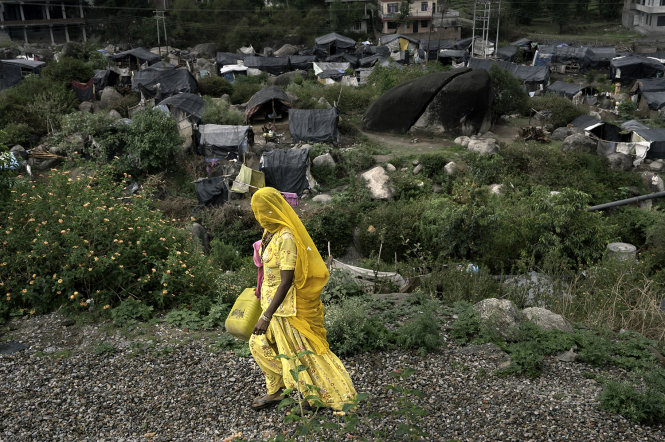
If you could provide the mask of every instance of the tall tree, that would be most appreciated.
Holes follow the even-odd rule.
[[[538,16],[541,12],[541,0],[509,0],[509,8],[513,17],[514,17],[517,24],[522,24],[527,25],[531,24],[533,18]]]

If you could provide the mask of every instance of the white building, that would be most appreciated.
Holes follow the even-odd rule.
[[[622,23],[624,27],[642,34],[665,33],[665,0],[624,0],[624,6],[622,14]]]

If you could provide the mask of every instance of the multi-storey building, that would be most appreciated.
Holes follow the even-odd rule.
[[[622,16],[622,23],[624,27],[633,30],[642,34],[665,33],[665,0],[624,0],[624,6]]]
[[[0,0],[0,32],[14,40],[22,40],[26,42],[48,42],[52,44],[68,42],[72,40],[86,40],[85,20],[83,3],[79,0]]]
[[[427,34],[433,37],[452,39],[458,39],[461,35],[461,25],[458,21],[459,13],[453,10],[439,11],[436,1],[408,0],[408,14],[404,15],[400,5],[405,1],[385,0],[379,0],[379,17],[382,23],[382,34],[389,34],[396,33],[421,37]]]

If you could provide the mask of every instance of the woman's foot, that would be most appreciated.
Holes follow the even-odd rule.
[[[257,397],[252,403],[252,408],[256,410],[260,410],[274,405],[279,403],[284,399],[283,390],[281,390],[275,393]]]

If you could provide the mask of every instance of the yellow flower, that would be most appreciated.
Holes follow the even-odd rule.
[[[23,294],[27,293],[27,289],[22,289],[22,293],[25,293]]]
[[[170,270],[166,270],[166,273],[169,274],[172,272]]]
[[[58,279],[58,281],[57,281],[59,284],[62,283],[63,280],[62,279]]]
[[[75,297],[76,296],[80,294],[78,293],[80,292],[76,291],[73,293]]]
[[[110,304],[109,306],[108,304],[104,306],[103,309],[105,310],[110,308]]]
[[[90,272],[93,270],[90,266],[88,269],[89,273]]]
[[[166,294],[168,293],[168,290],[162,290],[164,291],[161,293]]]

